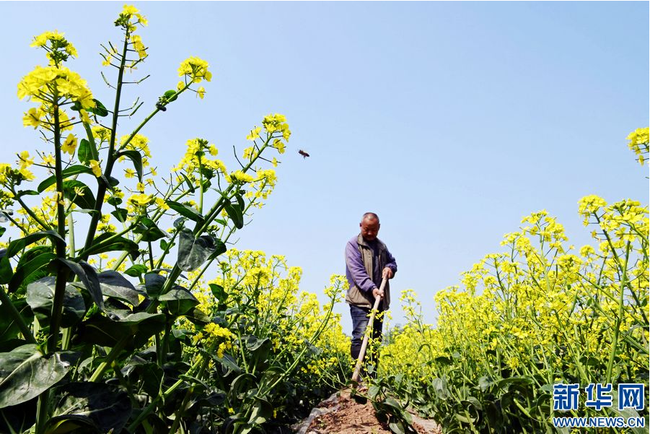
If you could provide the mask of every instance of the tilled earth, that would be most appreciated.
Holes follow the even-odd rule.
[[[336,393],[313,409],[309,417],[293,427],[296,433],[302,434],[376,434],[391,433],[387,422],[378,419],[374,409],[370,401],[356,400],[350,397],[350,389],[345,389]],[[423,419],[412,413],[413,421],[413,428],[420,434],[441,434],[442,430],[438,424],[431,420]]]

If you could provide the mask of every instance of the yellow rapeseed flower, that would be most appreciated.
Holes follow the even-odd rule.
[[[61,151],[68,154],[73,155],[77,147],[77,139],[73,134],[69,134],[63,144],[61,146]]]
[[[95,160],[89,160],[89,166],[96,177],[100,177],[102,173],[101,167],[99,162]]]

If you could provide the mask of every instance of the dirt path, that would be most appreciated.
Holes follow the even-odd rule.
[[[297,434],[378,434],[391,433],[387,423],[378,419],[371,402],[362,403],[350,397],[350,389],[345,389],[334,394],[314,408],[309,417],[298,424],[292,427]],[[413,428],[420,434],[441,434],[442,430],[434,421],[420,418],[413,413]]]

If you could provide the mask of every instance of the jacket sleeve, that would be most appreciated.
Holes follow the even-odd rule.
[[[367,293],[372,291],[376,286],[367,274],[363,264],[361,254],[355,244],[351,241],[349,241],[346,246],[345,254],[346,262],[346,266],[350,274],[355,285],[359,288],[361,292]]]
[[[385,266],[389,268],[393,271],[393,276],[396,274],[397,270],[397,266],[396,261],[392,254],[386,248],[387,261]]]

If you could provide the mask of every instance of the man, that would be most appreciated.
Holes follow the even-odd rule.
[[[388,250],[385,244],[377,238],[380,227],[379,217],[374,213],[369,212],[364,214],[360,223],[360,233],[348,242],[345,249],[346,269],[346,276],[349,284],[349,288],[346,295],[346,301],[350,306],[353,329],[352,333],[351,356],[357,361],[362,344],[364,333],[368,324],[370,312],[377,296],[383,300],[379,304],[379,313],[388,310],[390,302],[389,284],[386,283],[384,290],[380,291],[382,278],[392,279],[397,270],[397,265],[395,259]],[[372,337],[376,343],[381,341],[383,322],[383,315],[376,315],[373,325],[373,332]],[[371,353],[370,360],[374,364],[376,373],[378,361]]]

